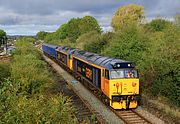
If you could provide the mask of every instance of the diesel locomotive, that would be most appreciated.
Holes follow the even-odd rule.
[[[80,79],[82,83],[84,83],[92,90],[101,97],[102,101],[109,105],[110,106],[114,109],[129,109],[136,108],[138,105],[139,93],[139,81],[138,72],[133,62],[112,58],[106,57],[96,54],[73,48],[71,48],[63,46],[58,46],[50,44],[43,44],[42,49],[45,55],[49,57],[59,64],[66,68],[69,71],[76,77]]]

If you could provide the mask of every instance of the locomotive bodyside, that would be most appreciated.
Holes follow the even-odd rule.
[[[43,52],[47,55],[52,57],[52,58],[56,59],[57,53],[56,55],[56,50],[58,46],[49,44],[43,44],[42,47]]]
[[[115,109],[123,109],[136,108],[138,105],[137,99],[139,99],[139,82],[138,73],[134,66],[132,62],[125,61],[123,60],[106,57],[101,56],[96,54],[83,51],[82,50],[74,49],[67,47],[63,47],[55,48],[55,47],[50,50],[43,46],[43,51],[49,55],[54,57],[55,56],[56,60],[61,63],[69,69],[76,75],[80,76],[80,77],[91,85],[101,94],[103,94],[105,101],[107,101],[108,105]],[[56,56],[50,51],[54,51],[55,49],[56,53]]]

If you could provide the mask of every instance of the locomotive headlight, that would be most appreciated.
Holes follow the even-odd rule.
[[[132,82],[132,86],[135,87],[136,86],[136,82]]]

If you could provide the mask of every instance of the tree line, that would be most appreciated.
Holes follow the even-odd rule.
[[[118,58],[135,62],[139,70],[141,77],[140,77],[142,89],[144,94],[148,94],[156,97],[163,96],[169,99],[170,103],[175,105],[180,106],[180,54],[180,14],[178,14],[174,17],[174,21],[169,21],[166,19],[160,18],[156,18],[150,21],[151,22],[146,21],[146,17],[144,15],[144,7],[137,5],[131,4],[126,6],[121,7],[117,10],[112,18],[111,26],[113,27],[113,30],[109,32],[103,32],[95,18],[90,16],[86,16],[82,18],[74,18],[70,20],[66,23],[61,25],[55,32],[50,33],[42,31],[37,33],[37,38],[46,41],[44,42],[73,47],[100,54],[107,56]]]

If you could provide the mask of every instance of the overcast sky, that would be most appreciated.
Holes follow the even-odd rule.
[[[9,35],[35,35],[39,31],[43,30],[44,31],[54,31],[62,24],[74,17],[82,17],[88,15],[94,16],[98,21],[101,26],[104,30],[109,30],[110,28],[111,19],[116,10],[121,6],[133,3],[144,6],[145,10],[145,15],[147,19],[151,19],[157,17],[161,17],[171,19],[178,13],[180,13],[180,0],[0,0],[0,29],[4,29]]]

